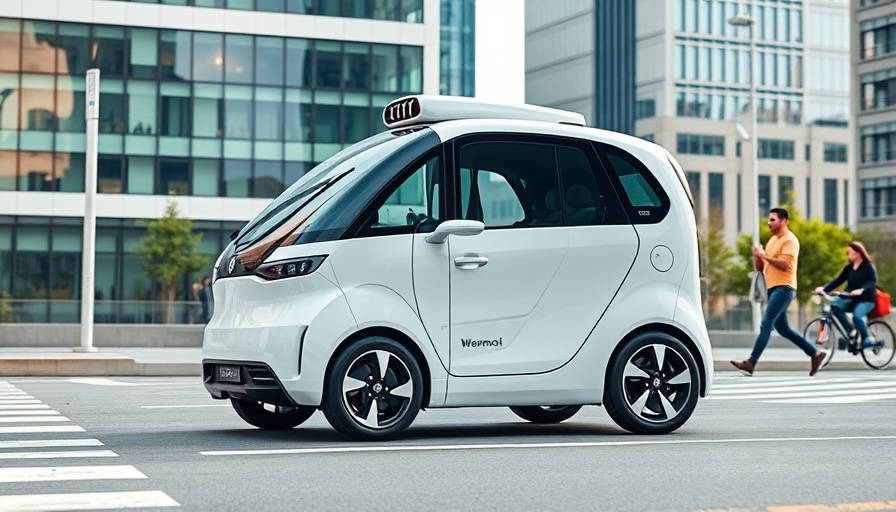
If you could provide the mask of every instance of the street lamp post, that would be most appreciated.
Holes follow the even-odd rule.
[[[754,27],[757,20],[748,14],[739,14],[732,17],[727,21],[731,25],[741,27],[748,27],[749,33],[749,97],[751,124],[750,132],[752,152],[752,169],[751,178],[753,197],[750,202],[752,205],[750,209],[752,221],[752,242],[754,246],[760,244],[759,229],[759,222],[760,214],[759,210],[758,161],[759,153],[757,109],[755,78],[755,40]],[[761,316],[761,305],[757,302],[752,302],[752,324],[754,333],[758,333]]]

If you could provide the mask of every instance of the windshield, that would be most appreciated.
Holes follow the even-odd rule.
[[[235,246],[240,247],[255,242],[284,221],[292,216],[305,204],[314,198],[316,193],[320,193],[352,170],[339,165],[367,150],[398,137],[395,133],[402,132],[385,132],[364,140],[345,149],[316,166],[287,189],[241,230],[235,239]]]
[[[254,268],[272,251],[281,244],[305,243],[338,237],[350,224],[358,213],[348,206],[355,196],[365,195],[355,188],[370,188],[365,177],[383,161],[393,155],[421,151],[416,142],[421,141],[427,150],[431,148],[432,138],[439,139],[430,129],[416,129],[383,133],[365,140],[346,149],[319,165],[281,195],[267,208],[242,230],[235,243],[242,264],[248,269]],[[341,193],[348,188],[347,194]]]

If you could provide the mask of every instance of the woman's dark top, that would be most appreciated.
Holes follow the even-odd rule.
[[[861,302],[876,302],[876,294],[875,289],[876,285],[877,273],[873,264],[869,261],[863,260],[856,270],[851,263],[847,264],[842,271],[839,276],[825,286],[824,291],[828,293],[845,282],[847,283],[847,291],[851,291],[859,289],[864,289],[863,293],[852,299]]]

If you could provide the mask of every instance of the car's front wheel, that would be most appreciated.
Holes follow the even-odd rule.
[[[417,361],[406,348],[394,340],[383,337],[370,337],[358,340],[337,356],[328,372],[322,408],[327,419],[336,430],[353,439],[360,440],[377,440],[392,437],[407,428],[414,420],[421,407],[423,396],[423,379]]]
[[[694,358],[689,349],[679,340],[667,334],[658,332],[647,332],[628,340],[610,363],[605,384],[604,401],[608,414],[623,429],[639,434],[664,434],[675,430],[685,423],[695,409],[700,389],[700,375]]]
[[[248,423],[259,428],[273,430],[290,429],[303,423],[316,411],[316,407],[306,406],[279,406],[256,401],[232,398],[231,403],[238,415]]]
[[[565,406],[516,406],[510,407],[511,411],[521,418],[534,423],[545,424],[550,424],[559,423],[572,417],[581,409],[581,405],[569,405]]]

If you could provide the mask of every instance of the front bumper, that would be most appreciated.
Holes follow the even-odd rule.
[[[214,399],[236,398],[237,399],[257,401],[280,406],[298,406],[288,395],[274,373],[268,365],[262,363],[205,359],[203,363],[203,384]],[[239,382],[225,382],[218,380],[218,366],[237,367],[239,370]]]

